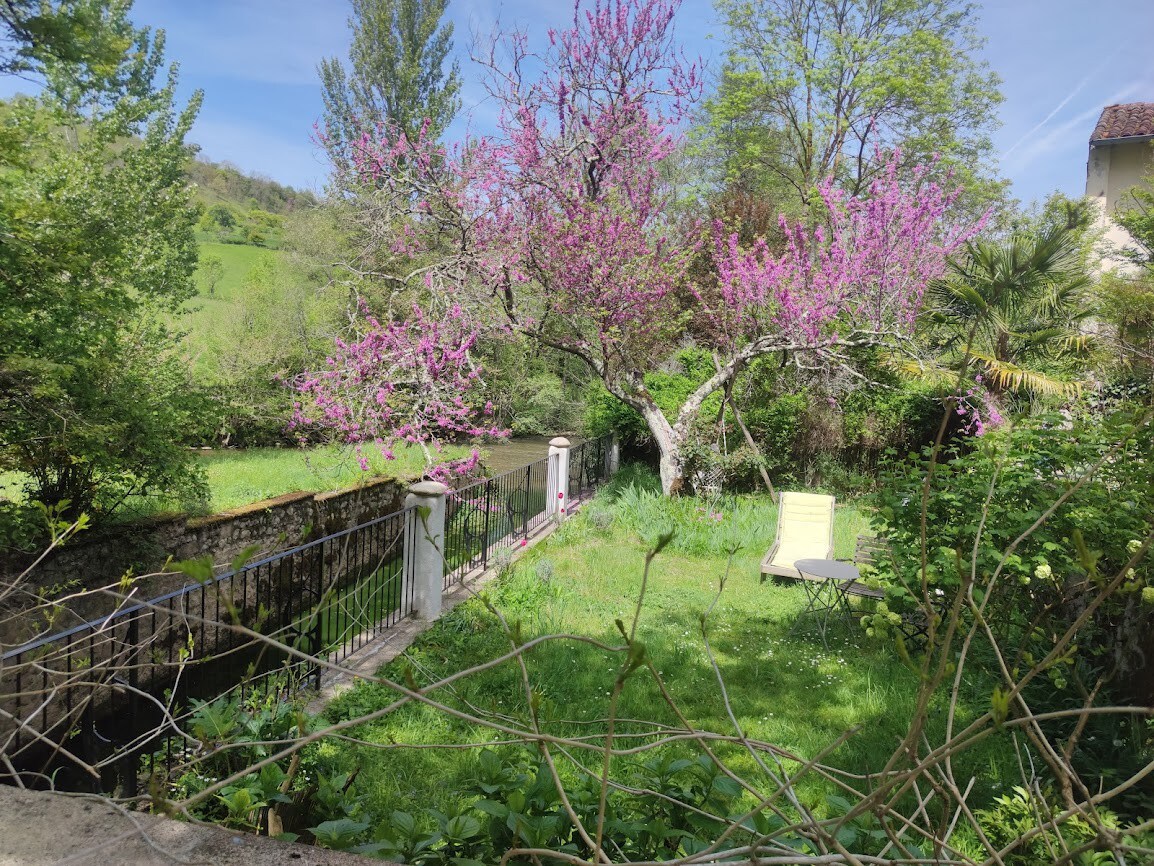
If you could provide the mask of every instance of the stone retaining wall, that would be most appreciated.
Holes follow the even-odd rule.
[[[353,489],[318,493],[295,492],[205,517],[174,516],[154,519],[80,535],[63,547],[51,552],[22,582],[31,588],[57,587],[58,593],[90,590],[117,582],[126,574],[149,576],[136,585],[135,594],[141,598],[153,598],[184,586],[189,580],[183,573],[162,573],[167,562],[210,556],[219,569],[225,567],[246,548],[255,548],[254,557],[267,556],[402,509],[406,485],[391,479],[373,479]],[[56,632],[104,614],[111,603],[107,598],[89,597],[72,604],[50,627]],[[30,566],[36,556],[0,556],[0,574],[7,585]],[[11,631],[12,597],[8,598],[7,627],[0,627],[0,644],[11,646],[18,637]]]

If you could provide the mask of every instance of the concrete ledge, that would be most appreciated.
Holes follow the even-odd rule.
[[[0,866],[65,866],[109,866],[116,863],[131,866],[169,866],[173,864],[211,864],[217,866],[281,866],[289,863],[304,866],[365,866],[386,861],[226,830],[222,828],[182,822],[120,808],[98,797],[23,790],[0,785]]]

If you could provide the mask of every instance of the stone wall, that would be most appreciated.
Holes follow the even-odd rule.
[[[166,562],[210,556],[217,568],[225,568],[246,548],[255,548],[254,558],[267,556],[402,509],[406,486],[391,479],[374,479],[349,490],[319,493],[293,493],[205,517],[180,516],[154,519],[90,534],[82,533],[36,566],[22,583],[30,587],[54,587],[63,592],[77,592],[116,583],[126,574],[148,576],[135,585],[135,596],[149,599],[179,588],[189,581],[183,573],[163,572]],[[75,604],[51,626],[57,631],[104,614],[111,603],[107,598],[89,597]],[[0,558],[0,571],[7,585],[32,564],[35,556],[8,556]],[[16,636],[8,629],[0,629],[0,644],[12,645]]]

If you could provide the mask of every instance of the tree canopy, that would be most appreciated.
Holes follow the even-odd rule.
[[[900,147],[911,164],[927,163],[935,154],[942,158],[941,167],[957,171],[969,194],[987,202],[997,187],[989,167],[990,131],[996,124],[996,109],[1002,98],[998,78],[977,55],[982,43],[975,29],[975,6],[954,0],[719,0],[718,7],[726,26],[729,43],[718,92],[708,105],[709,137],[728,177],[753,187],[784,186],[806,206],[816,200],[816,185],[832,174],[854,195],[864,190],[877,170],[874,150]]]
[[[977,229],[948,217],[958,194],[938,187],[923,169],[900,175],[896,157],[876,169],[859,196],[830,178],[819,187],[825,226],[786,225],[784,251],[757,241],[747,248],[720,226],[683,235],[667,220],[663,164],[677,149],[685,117],[701,88],[699,68],[684,59],[672,31],[677,2],[620,0],[576,7],[573,27],[551,34],[547,48],[533,55],[523,35],[513,34],[490,57],[490,91],[501,110],[497,134],[443,149],[426,133],[413,140],[396,127],[355,147],[352,163],[340,178],[387,266],[398,254],[434,256],[396,280],[425,289],[427,302],[439,310],[449,307],[478,332],[513,334],[580,359],[611,393],[643,415],[661,451],[662,478],[667,493],[682,487],[681,450],[705,398],[731,381],[739,367],[761,354],[782,353],[816,364],[844,364],[855,347],[901,338],[911,329],[926,283],[942,274],[946,256]],[[366,389],[341,387],[341,382],[361,382],[364,358],[345,359],[346,377],[328,371],[303,383],[318,421],[337,424],[343,435],[389,442],[396,432],[387,425],[361,423],[362,417],[389,418],[398,393],[380,388],[370,392],[371,413],[361,408]],[[643,382],[693,320],[716,358],[716,373],[690,394],[670,421]],[[445,405],[461,402],[459,339],[425,351],[440,360],[423,373],[420,393]],[[689,279],[690,264],[700,244],[713,246],[716,272],[705,284]],[[366,320],[365,352],[405,331],[378,323]],[[444,412],[422,431],[433,436]],[[532,66],[541,72],[530,82],[522,72]],[[358,419],[355,431],[342,426],[349,417]]]
[[[366,134],[374,134],[379,126],[387,122],[414,138],[427,120],[431,136],[438,138],[460,109],[460,75],[457,61],[446,64],[452,49],[453,23],[441,23],[448,0],[352,0],[353,14],[348,23],[353,33],[349,56],[351,69],[348,73],[339,58],[325,58],[319,66],[324,104],[324,135],[333,158],[346,156],[348,146]]]
[[[91,507],[112,511],[130,495],[161,486],[178,490],[194,480],[179,441],[190,407],[182,368],[170,351],[173,338],[166,318],[194,293],[191,278],[197,254],[193,231],[196,214],[184,173],[191,150],[183,143],[201,102],[198,92],[183,110],[175,107],[175,69],[159,87],[154,83],[163,65],[164,33],[132,28],[123,2],[63,4],[53,32],[67,34],[73,15],[83,11],[86,30],[75,38],[122,47],[117,62],[95,64],[86,53],[53,54],[40,62],[46,86],[38,98],[22,97],[0,106],[0,293],[0,465],[31,476],[30,496],[51,504],[67,498],[74,512]]]

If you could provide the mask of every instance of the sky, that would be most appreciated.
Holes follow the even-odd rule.
[[[166,29],[168,59],[180,62],[180,91],[186,98],[196,87],[205,90],[205,101],[191,136],[208,159],[223,161],[292,186],[322,190],[327,171],[323,155],[313,141],[313,129],[323,110],[316,67],[323,57],[346,57],[350,37],[348,0],[137,0],[132,14],[137,23]],[[1117,102],[1154,101],[1154,53],[1149,47],[1154,28],[1153,0],[986,0],[979,8],[979,27],[987,41],[984,58],[1003,80],[1004,101],[999,110],[1001,126],[991,133],[1003,175],[1012,181],[1012,193],[1026,204],[1058,190],[1073,196],[1084,192],[1088,137],[1103,106]],[[563,26],[572,16],[572,4],[563,0],[450,0],[448,17],[454,22],[456,48],[464,75],[464,116],[449,133],[485,129],[494,114],[470,69],[469,48],[475,35],[482,38],[498,26],[516,25],[541,38],[548,26]],[[723,34],[710,0],[684,0],[677,22],[678,34],[691,56],[702,56],[709,68],[718,69],[723,53]],[[19,82],[0,80],[0,98],[19,89]]]

